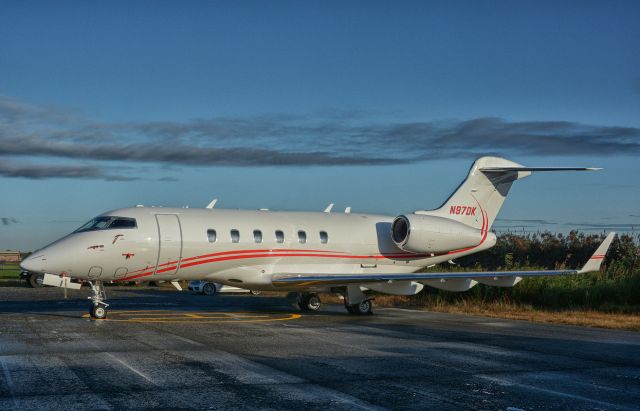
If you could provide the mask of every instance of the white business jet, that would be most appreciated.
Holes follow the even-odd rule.
[[[222,284],[256,290],[290,291],[302,311],[314,311],[320,308],[318,293],[339,293],[343,295],[346,308],[351,314],[370,314],[372,306],[368,291],[399,295],[418,294],[425,285],[451,291],[467,291],[478,283],[501,287],[512,287],[525,277],[535,276],[580,274],[598,270],[614,236],[610,234],[580,270],[462,272],[415,272],[422,268],[488,249],[496,243],[496,236],[490,230],[513,182],[538,171],[597,170],[592,168],[560,167],[527,167],[499,157],[482,157],[474,162],[466,179],[440,209],[417,211],[395,217],[351,212],[332,213],[330,205],[324,212],[280,212],[264,210],[227,210],[214,208],[214,202],[203,209],[183,208],[133,207],[106,212],[90,221],[72,233],[35,252],[20,265],[24,270],[45,274],[45,279],[55,277],[63,285],[68,285],[68,279],[74,278],[90,284],[93,293],[90,313],[93,318],[106,318],[108,306],[103,286],[104,281],[169,281],[203,279]]]

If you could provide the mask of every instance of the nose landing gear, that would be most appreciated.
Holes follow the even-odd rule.
[[[102,304],[98,305],[92,305],[90,309],[90,314],[91,318],[96,319],[105,319],[107,314],[107,310],[106,305],[100,305]]]
[[[107,316],[107,307],[110,305],[106,303],[106,293],[102,281],[97,280],[95,281],[89,281],[93,294],[91,297],[87,298],[91,300],[91,306],[89,311],[91,318],[96,319],[105,319]]]

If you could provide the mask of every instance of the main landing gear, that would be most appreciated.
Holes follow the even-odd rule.
[[[345,307],[350,314],[359,315],[372,315],[372,303],[370,299],[368,299],[356,304],[347,304],[346,299],[345,300]]]
[[[91,297],[87,298],[91,300],[91,306],[89,311],[91,318],[96,319],[105,319],[107,316],[107,308],[109,304],[106,303],[106,293],[102,281],[97,280],[95,281],[89,281],[93,294]]]
[[[342,293],[344,297],[344,304],[346,309],[350,314],[357,315],[368,315],[372,314],[372,300],[365,295],[361,290],[359,286],[349,286],[341,290],[333,290],[331,291]],[[290,293],[287,297],[290,302],[291,303],[298,306],[301,311],[306,312],[317,312],[321,307],[321,301],[317,293]]]
[[[359,286],[355,285],[351,285],[346,287],[344,294],[344,301],[345,307],[350,314],[359,315],[372,315],[372,300],[365,295],[362,291]]]
[[[297,304],[301,311],[308,312],[314,312],[319,310],[321,306],[321,301],[317,293],[297,293]]]

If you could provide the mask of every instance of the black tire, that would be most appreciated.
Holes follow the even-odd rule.
[[[263,292],[259,290],[251,290],[248,292],[252,295],[259,295]]]
[[[320,309],[321,305],[321,301],[318,295],[316,294],[311,294],[308,298],[306,304],[308,312],[309,311],[317,311]]]
[[[26,278],[27,285],[32,288],[38,288],[42,287],[42,284],[37,282],[39,275],[34,273],[30,273]]]
[[[306,312],[315,312],[319,310],[321,306],[321,300],[317,294],[304,294],[300,299],[299,306],[300,310]]]
[[[216,287],[214,283],[207,282],[202,288],[202,291],[204,295],[211,296],[215,295],[217,291]]]
[[[372,304],[371,300],[364,300],[358,304],[349,305],[345,305],[347,309],[347,310],[350,314],[361,315],[371,315],[372,313]]]
[[[105,319],[107,316],[107,309],[105,306],[101,305],[92,305],[90,309],[90,314],[91,318],[96,319]]]

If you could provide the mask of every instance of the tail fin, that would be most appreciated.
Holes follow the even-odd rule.
[[[452,219],[481,230],[488,230],[495,220],[514,181],[530,176],[535,171],[561,171],[574,170],[578,171],[599,170],[595,168],[575,167],[527,167],[503,158],[486,156],[477,159],[473,164],[467,177],[458,188],[439,209],[427,211],[415,211],[416,214],[432,215]]]

